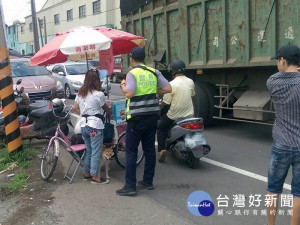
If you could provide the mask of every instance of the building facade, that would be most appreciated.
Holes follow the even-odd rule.
[[[38,21],[37,23],[40,47],[55,36],[55,34],[75,27],[84,26],[102,26],[120,29],[121,27],[120,23],[121,19],[120,8],[120,1],[118,0],[48,0],[42,8],[36,15]],[[33,27],[31,14],[25,18],[25,23],[14,24],[7,27],[8,46],[14,48],[25,55],[30,55],[34,54]],[[14,28],[15,30],[14,34],[10,33]]]

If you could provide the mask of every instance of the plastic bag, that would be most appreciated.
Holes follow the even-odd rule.
[[[81,118],[81,116],[79,116],[76,122],[74,129],[74,133],[77,134],[81,134],[82,131],[81,130],[80,122]]]
[[[184,139],[186,147],[190,148],[191,149],[192,149],[198,146],[205,145],[206,145],[206,142],[205,137],[203,133],[195,133],[193,134],[187,134]]]

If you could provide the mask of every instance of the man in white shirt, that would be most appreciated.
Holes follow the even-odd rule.
[[[172,88],[172,92],[164,95],[163,101],[161,104],[162,106],[166,105],[170,105],[170,109],[168,111],[166,115],[162,116],[158,122],[157,132],[157,136],[159,157],[158,161],[163,162],[167,153],[165,146],[165,142],[167,137],[168,131],[174,121],[180,118],[188,117],[192,117],[194,115],[194,111],[192,98],[195,94],[194,87],[194,82],[183,74],[186,68],[185,63],[181,60],[176,60],[171,63],[170,68],[172,74],[174,79],[170,83]]]

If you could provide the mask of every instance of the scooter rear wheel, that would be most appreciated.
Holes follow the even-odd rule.
[[[194,156],[192,153],[187,160],[188,166],[193,169],[195,169],[199,167],[199,164],[200,162],[199,158],[194,157]]]

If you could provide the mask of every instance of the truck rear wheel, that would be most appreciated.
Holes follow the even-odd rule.
[[[206,126],[212,125],[214,121],[213,116],[216,116],[218,111],[217,108],[214,107],[214,105],[218,105],[218,101],[214,96],[218,95],[216,86],[213,84],[205,82],[201,82],[200,85],[204,90],[206,93],[208,100],[208,114],[206,120]]]
[[[113,83],[117,83],[118,81],[117,76],[118,75],[114,74],[112,76],[112,81]]]
[[[217,95],[217,91],[216,87],[212,84],[204,82],[202,82],[198,84],[195,84],[195,90],[196,100],[194,103],[194,114],[195,116],[203,118],[205,126],[207,126],[212,125],[213,121],[213,116],[217,114],[217,110],[214,107],[215,104],[218,104],[213,96]]]
[[[194,116],[199,117],[201,117],[203,120],[205,125],[208,118],[209,112],[210,106],[209,108],[209,103],[207,93],[202,85],[199,85],[195,84],[195,101],[193,102],[194,104]]]

